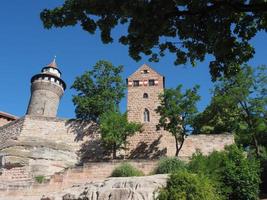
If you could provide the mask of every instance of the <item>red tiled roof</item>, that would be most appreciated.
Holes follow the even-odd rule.
[[[57,65],[55,57],[51,63],[46,66],[50,67],[57,68]]]
[[[0,117],[8,118],[9,119],[14,120],[18,119],[18,117],[8,113],[0,111]]]

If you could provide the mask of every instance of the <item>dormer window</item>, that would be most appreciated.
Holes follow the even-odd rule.
[[[155,80],[154,79],[150,79],[149,82],[149,86],[154,86],[155,84]]]
[[[139,86],[139,80],[134,80],[133,83],[134,88],[135,87]]]

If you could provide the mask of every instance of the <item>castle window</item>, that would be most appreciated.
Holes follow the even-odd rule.
[[[149,110],[147,109],[145,109],[144,114],[144,122],[149,122],[150,120]]]
[[[139,86],[139,80],[134,80],[133,83],[134,88],[135,87]]]
[[[154,86],[155,84],[155,80],[154,79],[150,79],[149,82],[149,86]]]
[[[148,98],[148,94],[146,93],[144,93],[143,96],[143,98],[147,99]]]

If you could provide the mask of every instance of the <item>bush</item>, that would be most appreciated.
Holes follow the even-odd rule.
[[[221,152],[214,152],[208,156],[205,156],[200,153],[194,155],[191,161],[188,166],[188,169],[192,172],[207,176],[214,181],[217,186],[219,193],[223,194],[227,199],[234,200],[254,200],[258,199],[259,188],[260,178],[260,169],[259,162],[254,159],[248,159],[242,150],[233,145],[228,147],[225,151]]]
[[[261,163],[261,170],[262,168],[261,174],[261,178],[262,182],[261,183],[261,187],[260,187],[262,195],[264,195],[265,199],[267,196],[267,160],[262,160]]]
[[[216,193],[216,190],[211,180],[204,176],[190,173],[186,171],[180,171],[171,175],[170,178],[167,183],[167,187],[161,190],[157,199],[160,200],[213,200],[219,200],[221,199],[220,195]]]
[[[137,169],[130,164],[128,163],[124,163],[122,164],[118,167],[114,169],[111,175],[111,177],[125,177],[138,176],[142,176],[144,175],[143,172]]]
[[[45,181],[45,176],[41,175],[37,176],[36,175],[35,180],[36,182],[41,184],[42,183]]]
[[[154,172],[156,174],[164,174],[173,173],[180,170],[185,170],[186,168],[186,167],[185,163],[178,159],[179,158],[173,157],[165,157],[167,158],[162,158],[159,162]]]

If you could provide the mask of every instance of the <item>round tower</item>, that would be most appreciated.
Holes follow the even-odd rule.
[[[61,73],[57,66],[55,59],[51,63],[46,66],[42,68],[41,73],[34,75],[31,79],[31,96],[26,115],[34,115],[50,117],[56,117],[58,108],[59,102],[63,94],[66,87],[65,82],[61,78]]]

